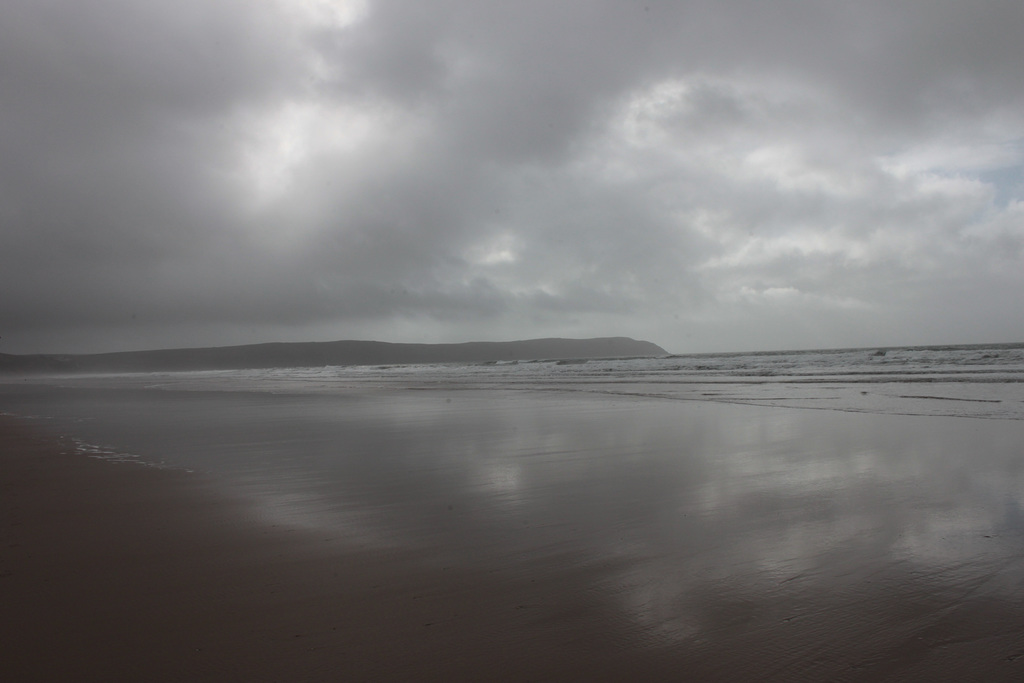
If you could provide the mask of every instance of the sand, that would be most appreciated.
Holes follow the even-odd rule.
[[[505,576],[425,566],[414,556],[341,550],[322,537],[262,525],[249,516],[245,505],[216,490],[216,483],[186,472],[107,463],[72,454],[7,417],[0,417],[2,461],[2,558],[0,576],[4,680],[11,681],[230,681],[615,679],[633,673],[668,674],[660,661],[638,662],[634,654],[616,651],[584,595],[576,594],[578,575],[557,572],[545,577]]]
[[[616,558],[581,566],[568,557],[516,567],[439,566],[411,551],[357,549],[320,532],[271,526],[213,476],[89,459],[12,418],[0,416],[0,637],[5,681],[629,680],[847,680],[851,681],[1020,680],[1024,675],[1024,632],[1021,601],[1009,603],[971,585],[952,590],[934,578],[902,574],[899,568],[836,562],[808,583],[799,577],[754,595],[732,591],[725,566],[688,599],[687,612],[699,615],[699,626],[685,638],[662,638],[624,618],[616,597],[625,587],[607,584],[604,577],[629,575],[615,569]],[[673,604],[646,606],[672,612]]]

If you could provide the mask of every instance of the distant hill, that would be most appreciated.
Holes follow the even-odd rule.
[[[0,354],[0,372],[9,374],[22,373],[62,373],[141,372],[294,367],[312,367],[330,365],[359,365],[544,360],[666,356],[668,352],[653,343],[622,337],[587,339],[565,339],[555,338],[502,342],[472,342],[452,344],[417,344],[370,341],[348,341],[293,343],[274,343],[221,347],[176,349],[79,355],[22,355]]]

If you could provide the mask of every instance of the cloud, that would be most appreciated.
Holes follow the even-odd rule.
[[[647,336],[673,351],[1019,340],[1024,232],[1024,91],[1018,82],[1024,12],[1015,2],[872,2],[844,5],[801,2],[495,3],[306,0],[302,3],[49,1],[15,0],[0,8],[0,196],[3,350],[11,352],[93,350],[292,339],[368,337],[413,341],[612,334]]]

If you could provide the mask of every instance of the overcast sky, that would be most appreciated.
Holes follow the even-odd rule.
[[[696,0],[487,1],[483,0],[1,0],[0,13],[0,352],[81,352],[277,341],[352,339],[425,342],[623,335],[644,338],[675,352],[1024,341],[1024,4],[1018,0]]]

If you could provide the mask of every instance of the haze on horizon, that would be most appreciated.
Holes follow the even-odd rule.
[[[64,353],[342,339],[418,342],[619,336],[650,340],[674,353],[1024,341],[1024,4],[1012,0],[865,2],[683,0],[489,3],[469,0],[284,0],[256,3],[233,0],[5,0],[0,9],[0,353]]]

